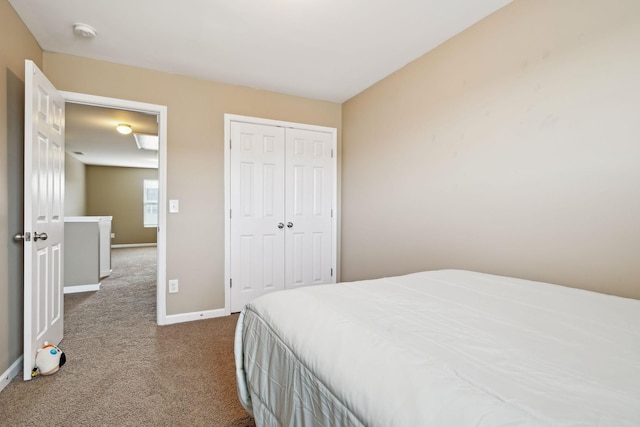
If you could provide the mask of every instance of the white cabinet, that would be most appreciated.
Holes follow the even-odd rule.
[[[335,198],[336,188],[335,129],[300,125],[299,127],[268,122],[254,122],[243,120],[229,120],[228,129],[230,139],[228,171],[229,183],[227,190],[229,198],[228,248],[229,260],[228,269],[232,312],[240,311],[247,301],[263,294],[277,290],[335,282],[336,244]]]
[[[111,224],[112,216],[81,216],[79,217],[65,217],[65,231],[64,235],[65,241],[64,264],[64,293],[72,293],[98,290],[100,286],[100,279],[111,274],[110,244]]]
[[[112,216],[101,216],[98,223],[99,229],[99,241],[100,275],[101,278],[108,277],[111,273],[111,230]]]

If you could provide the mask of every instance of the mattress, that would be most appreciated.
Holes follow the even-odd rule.
[[[265,295],[248,304],[240,315],[236,331],[235,352],[239,400],[255,418],[257,426],[539,426],[640,426],[640,301],[537,282],[459,270],[439,270],[381,279],[304,288]]]

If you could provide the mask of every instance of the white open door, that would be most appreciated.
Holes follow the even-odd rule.
[[[36,350],[46,342],[58,345],[63,337],[63,263],[64,213],[64,117],[65,101],[61,95],[32,61],[25,60],[25,98],[24,233],[21,237],[24,242],[24,380],[29,380],[35,363]]]

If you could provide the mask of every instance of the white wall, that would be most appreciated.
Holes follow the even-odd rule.
[[[86,215],[86,169],[84,164],[70,155],[65,154],[65,216],[82,216]]]

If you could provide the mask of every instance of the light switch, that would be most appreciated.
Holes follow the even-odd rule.
[[[169,200],[169,213],[179,213],[179,200]]]
[[[169,285],[169,293],[175,293],[179,292],[179,282],[177,279],[173,279],[168,281]]]

